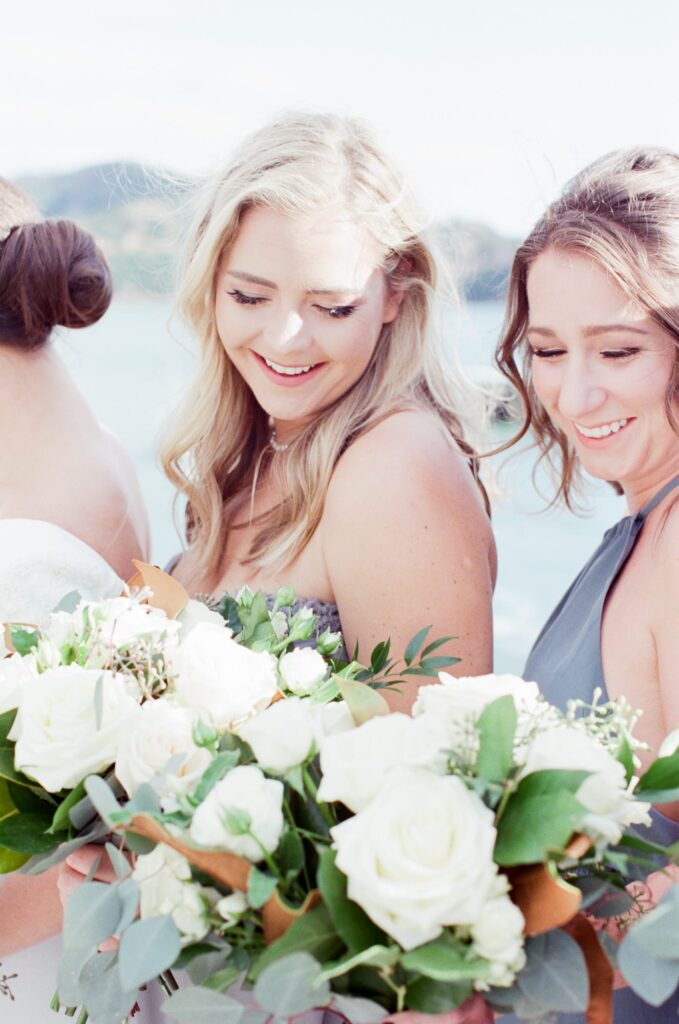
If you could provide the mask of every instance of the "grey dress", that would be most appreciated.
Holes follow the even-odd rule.
[[[572,697],[591,702],[595,688],[602,689],[604,700],[608,699],[602,664],[600,641],[602,614],[607,594],[633,550],[648,515],[679,483],[679,475],[664,487],[636,514],[622,519],[604,535],[603,541],[558,604],[542,630],[529,656],[523,675],[528,680],[536,680],[547,700],[562,708]],[[614,1024],[649,1024],[676,1023],[679,1010],[679,992],[658,1008],[645,1005],[630,989],[620,989],[614,995]],[[679,824],[652,810],[652,826],[639,829],[644,838],[666,846],[679,840]],[[558,1024],[584,1024],[584,1015],[560,1015]],[[513,1018],[502,1017],[506,1024]]]

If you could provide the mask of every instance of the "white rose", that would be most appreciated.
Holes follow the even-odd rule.
[[[28,655],[23,657],[18,654],[14,654],[9,657],[0,660],[0,714],[18,708],[20,701],[20,696],[23,686],[28,680],[36,677],[37,671],[34,655]]]
[[[355,729],[356,723],[346,702],[342,700],[319,704],[309,702],[316,720],[316,729],[319,740],[319,746],[323,741],[324,737],[333,735]]]
[[[494,985],[506,987],[512,984],[516,974],[525,965],[526,959],[524,948],[524,916],[507,895],[497,895],[486,902],[482,907],[478,916],[472,925],[471,930],[475,953],[491,962],[492,966],[490,979]]]
[[[140,917],[144,919],[164,915],[171,915],[181,934],[183,944],[198,941],[206,935],[210,927],[207,917],[208,907],[202,896],[200,886],[192,882],[190,865],[182,855],[164,843],[159,843],[151,853],[137,857],[133,875],[140,887]]]
[[[303,648],[299,647],[283,655],[279,662],[279,671],[285,688],[300,697],[307,696],[313,693],[320,685],[326,677],[328,665],[322,655],[312,648]]]
[[[258,762],[265,770],[281,774],[302,763],[316,751],[317,730],[316,721],[309,702],[296,697],[292,697],[278,701],[246,722],[238,729],[238,733],[250,746]]]
[[[441,671],[438,684],[420,686],[413,710],[413,715],[431,714],[456,729],[470,720],[475,721],[487,705],[504,696],[512,696],[518,711],[533,711],[537,705],[539,694],[537,684],[509,674],[458,678]]]
[[[255,864],[264,858],[263,848],[266,852],[272,852],[277,848],[284,825],[282,808],[284,788],[280,781],[265,778],[260,769],[252,765],[234,767],[210,792],[204,801],[195,811],[190,829],[191,838],[199,846],[211,849],[223,849],[243,857]],[[244,812],[249,818],[248,832],[241,832],[230,815],[231,811]]]
[[[174,706],[164,699],[146,701],[142,706],[140,712],[123,738],[116,757],[115,774],[130,797],[142,783],[148,782],[161,772],[171,758],[179,754],[184,755],[181,765],[166,778],[163,789],[173,793],[186,792],[198,781],[212,760],[209,751],[196,745],[193,739],[194,714],[187,709]]]
[[[496,867],[492,858],[496,835],[492,812],[455,776],[439,776],[422,769],[410,768],[392,772],[388,784],[366,809],[330,830],[337,851],[337,866],[348,878],[348,897],[358,903],[373,920],[407,950],[436,938],[447,925],[471,925],[476,921],[496,879]]]
[[[322,777],[318,797],[325,802],[340,801],[356,813],[367,806],[385,785],[387,774],[396,766],[419,765],[441,772],[445,771],[445,757],[441,754],[446,738],[433,716],[425,716],[415,719],[400,712],[371,719],[355,729],[329,736],[321,742],[321,761]]]
[[[233,634],[231,629],[227,626],[223,617],[217,612],[210,609],[203,601],[190,600],[178,617],[181,628],[181,638],[184,639],[199,623],[208,623],[220,627],[230,638]]]
[[[248,907],[247,899],[243,893],[237,892],[233,892],[232,894],[225,896],[218,901],[215,908],[217,912],[223,919],[227,926],[231,926],[237,922],[240,916],[247,911]]]
[[[127,678],[123,675],[71,665],[51,670],[25,682],[22,688],[18,714],[10,737],[16,740],[15,767],[36,780],[49,792],[71,789],[90,774],[101,772],[114,763],[121,742],[140,710],[136,700],[129,694]],[[96,695],[99,691],[101,722],[97,724]]]
[[[5,639],[6,635],[6,625],[0,621],[0,659],[4,659],[10,652],[6,645]]]
[[[278,691],[276,677],[275,658],[267,652],[253,652],[234,641],[225,627],[199,622],[175,650],[169,652],[170,667],[176,675],[174,683],[174,699],[178,704],[189,707],[211,718],[217,728],[224,730],[264,709]]]
[[[552,769],[583,770],[592,773],[580,786],[575,795],[588,812],[581,824],[582,829],[596,842],[617,843],[625,827],[632,824],[650,824],[649,805],[633,799],[626,782],[624,767],[601,744],[578,728],[562,725],[541,731],[529,745],[522,777],[537,771]]]

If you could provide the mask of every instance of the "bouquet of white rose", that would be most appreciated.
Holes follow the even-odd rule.
[[[307,647],[294,648],[314,634],[314,617],[281,590],[272,609],[248,590],[211,613],[159,574],[146,577],[165,611],[143,605],[144,591],[113,609],[109,602],[60,611],[42,633],[11,629],[15,653],[0,666],[0,695],[11,702],[4,720],[9,733],[0,767],[13,808],[0,826],[0,844],[17,856],[36,852],[31,844],[50,841],[23,869],[40,870],[81,842],[117,837],[105,846],[119,880],[112,885],[86,881],[67,903],[59,993],[62,1006],[84,1005],[94,1024],[118,1024],[132,1010],[139,987],[158,979],[168,994],[163,1010],[175,1021],[257,1024],[273,1016],[279,1022],[313,1008],[328,1007],[345,1020],[372,1024],[394,1011],[446,1012],[480,992],[492,1007],[536,1022],[554,1011],[608,1010],[614,960],[646,1001],[660,1003],[679,982],[679,957],[664,937],[679,915],[674,895],[630,928],[617,948],[580,911],[602,920],[627,914],[634,905],[625,883],[671,859],[673,853],[642,839],[650,803],[679,798],[679,754],[669,748],[640,779],[634,778],[634,715],[624,702],[559,711],[540,698],[535,685],[510,676],[457,679],[442,673],[439,683],[421,687],[412,716],[390,712],[378,689],[408,674],[433,675],[446,663],[423,629],[410,643],[398,673],[385,643],[376,647],[368,667],[336,657],[341,637],[324,634]],[[82,760],[60,756],[77,732],[82,736]],[[68,689],[67,674],[78,668],[79,700]],[[36,812],[34,802],[52,803],[47,814]],[[97,951],[113,935],[117,948]]]

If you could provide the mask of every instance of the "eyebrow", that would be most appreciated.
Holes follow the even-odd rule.
[[[275,290],[278,290],[275,283],[255,275],[245,272],[226,269],[229,275],[246,282],[255,284]],[[355,294],[356,288],[342,287],[325,288],[321,289],[308,289],[306,294],[315,295],[336,295]]]
[[[596,325],[585,327],[582,332],[586,337],[597,337],[609,333],[615,333],[626,332],[643,335],[649,335],[648,330],[627,324],[611,324],[609,325]],[[533,333],[548,337],[557,337],[556,332],[548,328],[530,325],[527,328],[527,333]]]

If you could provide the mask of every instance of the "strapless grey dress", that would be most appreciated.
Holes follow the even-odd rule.
[[[602,542],[552,613],[538,637],[529,657],[523,674],[525,679],[536,681],[548,701],[564,709],[568,699],[577,698],[591,702],[595,689],[601,688],[604,700],[608,699],[602,663],[600,642],[602,614],[607,594],[629,558],[650,512],[679,484],[678,475],[663,488],[635,515],[623,518],[605,534]],[[679,992],[658,1008],[643,1003],[630,989],[620,989],[614,995],[614,1024],[676,1024],[679,1010]],[[679,824],[652,810],[652,826],[639,829],[639,833],[652,842],[666,846],[679,840]],[[558,1016],[559,1024],[584,1024],[584,1016],[567,1014]],[[514,1017],[501,1017],[502,1024],[510,1024]]]

